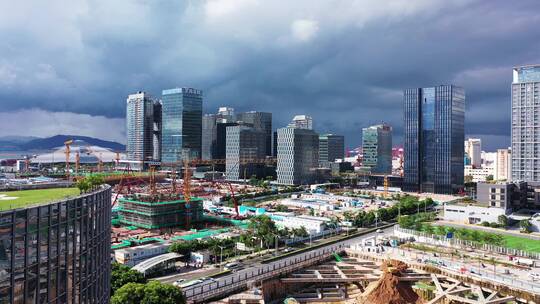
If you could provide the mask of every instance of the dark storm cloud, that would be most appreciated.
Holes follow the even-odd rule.
[[[339,133],[347,136],[347,146],[352,147],[360,143],[362,127],[385,121],[394,125],[396,143],[401,141],[402,121],[402,89],[451,83],[465,87],[467,97],[466,134],[485,137],[487,149],[508,145],[511,69],[515,65],[540,62],[540,14],[538,1],[394,1],[384,4],[378,1],[300,1],[216,0],[212,1],[116,1],[60,2],[25,4],[2,4],[0,18],[0,101],[3,111],[19,111],[29,108],[123,118],[126,94],[143,89],[158,96],[164,87],[191,86],[205,90],[205,112],[215,112],[220,105],[234,106],[238,111],[257,110],[274,112],[274,127],[283,127],[296,113],[313,115],[317,131]]]

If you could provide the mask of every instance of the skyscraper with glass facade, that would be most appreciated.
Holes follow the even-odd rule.
[[[511,163],[512,180],[517,181],[525,181],[529,183],[540,183],[540,130],[538,127],[540,124],[540,65],[527,65],[513,68],[512,98],[512,125],[511,142],[512,144]]]
[[[226,132],[226,127],[230,126],[237,125],[235,118],[234,109],[229,107],[220,107],[217,114],[205,114],[202,119],[202,159],[206,160],[219,159],[225,159]]]
[[[386,124],[381,124],[363,128],[362,139],[363,163],[362,161],[363,170],[375,174],[392,174],[392,129],[390,125]]]
[[[455,193],[463,187],[464,177],[464,121],[465,99],[464,89],[453,85],[442,85],[435,87],[410,89],[404,90],[404,170],[403,191],[424,192],[446,194]]]
[[[236,118],[237,122],[241,122],[253,125],[254,128],[263,131],[265,140],[264,143],[264,150],[266,156],[272,156],[272,113],[264,112],[250,111],[247,112],[236,114]]]
[[[333,134],[323,134],[319,136],[319,165],[322,167],[330,168],[330,164],[338,159],[344,159],[344,136]]]
[[[175,88],[162,91],[162,131],[161,162],[170,163],[180,161],[187,159],[197,159],[201,157],[202,116],[202,106],[203,98],[201,90],[190,88]]]
[[[138,161],[153,160],[159,159],[159,145],[161,110],[161,105],[148,94],[144,92],[136,92],[138,93],[128,95],[127,102],[126,120],[127,140],[127,145],[126,147],[128,160]]]

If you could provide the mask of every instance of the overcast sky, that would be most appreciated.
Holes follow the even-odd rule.
[[[204,91],[204,112],[213,114],[219,106],[233,106],[237,111],[256,110],[273,112],[274,128],[283,126],[296,114],[312,114],[316,131],[344,134],[348,148],[361,142],[361,128],[384,121],[394,126],[394,143],[402,141],[402,92],[404,88],[451,84],[463,86],[466,91],[466,135],[482,137],[487,150],[508,146],[510,130],[510,88],[513,66],[540,62],[540,0],[506,1],[412,1],[249,0],[169,1],[74,1],[0,1],[0,135],[33,135],[78,134],[125,142],[125,100],[128,94],[142,89],[158,97],[162,89],[174,87],[195,87]]]

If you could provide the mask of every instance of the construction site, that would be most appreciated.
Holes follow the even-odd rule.
[[[344,257],[338,256],[320,264],[307,267],[278,278],[274,278],[255,284],[246,292],[238,293],[221,300],[210,303],[221,304],[281,303],[292,304],[308,303],[377,304],[455,304],[459,303],[482,304],[515,303],[538,303],[539,295],[524,291],[517,287],[507,286],[503,284],[491,284],[481,280],[459,275],[433,267],[420,264],[407,264],[399,260],[387,259],[380,256],[364,255],[349,251]]]

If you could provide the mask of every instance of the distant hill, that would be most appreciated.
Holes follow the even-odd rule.
[[[0,151],[18,151],[20,145],[31,141],[35,139],[38,139],[38,137],[22,136],[4,136],[0,137]]]
[[[126,146],[116,142],[102,140],[92,137],[73,135],[57,135],[46,138],[36,138],[28,140],[29,141],[6,140],[0,136],[0,150],[9,151],[22,151],[43,150],[47,150],[62,146],[64,145],[64,142],[70,139],[83,141],[88,144],[111,149],[114,151],[124,151]]]

